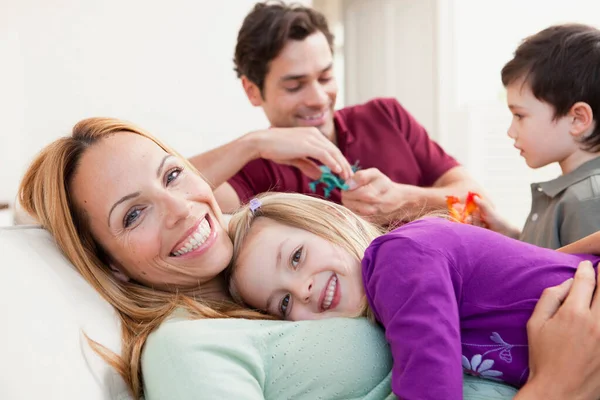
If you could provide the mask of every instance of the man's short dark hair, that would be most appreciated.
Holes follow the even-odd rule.
[[[325,16],[314,9],[295,4],[286,4],[280,1],[268,1],[256,4],[252,10],[246,17],[239,31],[234,59],[234,69],[238,77],[245,76],[252,82],[258,86],[262,95],[264,87],[264,81],[269,69],[269,63],[278,56],[288,40],[303,40],[308,36],[318,31],[324,34],[332,51],[334,36],[330,31]]]
[[[577,24],[566,24],[549,27],[525,39],[516,50],[513,58],[503,68],[501,73],[502,81],[505,87],[522,79],[524,84],[528,84],[536,98],[553,106],[555,111],[554,119],[565,116],[574,104],[581,101],[591,106],[596,124],[594,131],[582,141],[587,151],[598,151],[600,147],[600,128],[598,121],[600,114],[600,30],[587,25]]]

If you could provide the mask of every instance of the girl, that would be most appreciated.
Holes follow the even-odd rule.
[[[425,218],[385,233],[343,207],[317,198],[294,194],[275,193],[253,200],[232,217],[229,230],[234,242],[234,254],[228,273],[230,291],[236,300],[258,310],[288,320],[316,319],[370,314],[385,327],[394,360],[392,389],[401,399],[462,399],[462,372],[520,386],[526,382],[528,375],[528,356],[526,324],[543,290],[572,277],[579,262],[588,260],[596,264],[599,258],[587,255],[569,255],[523,243],[484,229],[439,218]]]

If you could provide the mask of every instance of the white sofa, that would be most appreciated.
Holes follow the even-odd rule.
[[[0,262],[1,276],[0,305],[2,313],[2,323],[0,329],[0,399],[13,400],[30,399],[59,400],[124,400],[130,398],[124,383],[115,371],[108,366],[89,346],[83,333],[114,350],[118,350],[120,346],[120,332],[118,319],[111,307],[84,281],[58,249],[48,232],[35,226],[0,227]]]
[[[3,318],[0,330],[0,400],[131,400],[123,381],[89,346],[83,332],[92,338],[117,352],[120,346],[120,333],[118,320],[113,310],[83,279],[57,248],[54,240],[48,232],[34,225],[0,228],[0,263],[2,287],[0,291],[0,309]],[[516,394],[514,389],[503,385],[466,376],[464,399],[472,400],[509,400]]]

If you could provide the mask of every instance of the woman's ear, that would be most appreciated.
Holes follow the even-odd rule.
[[[114,277],[118,279],[119,281],[124,282],[128,282],[130,281],[130,277],[125,274],[120,267],[115,262],[111,261],[109,264],[109,267]]]
[[[573,136],[580,138],[584,138],[590,134],[594,127],[594,117],[593,112],[591,108],[588,103],[582,102],[577,102],[570,108],[569,114],[573,119],[570,132]]]

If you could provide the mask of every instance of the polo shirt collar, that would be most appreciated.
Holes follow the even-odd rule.
[[[555,197],[555,196],[576,183],[594,175],[600,175],[600,156],[586,162],[573,171],[565,175],[562,175],[555,179],[550,181],[539,183],[538,185],[549,197]]]

